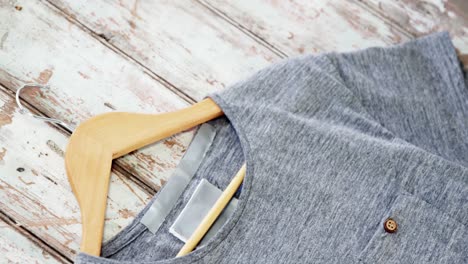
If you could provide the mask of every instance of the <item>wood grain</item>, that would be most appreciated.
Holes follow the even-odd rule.
[[[53,264],[54,263],[61,263],[56,259],[32,242],[26,237],[17,232],[10,226],[0,220],[0,253],[2,257],[2,263],[47,263]]]
[[[208,93],[224,88],[230,84],[279,59],[273,52],[259,44],[213,13],[194,1],[178,1],[166,0],[144,1],[127,0],[115,1],[110,0],[97,2],[92,0],[82,1],[50,0],[51,3],[109,43],[176,87],[184,93],[198,101]]]
[[[290,56],[329,51],[349,51],[374,46],[386,46],[409,38],[392,27],[377,17],[352,1],[331,0],[323,1],[299,1],[295,0],[289,1],[247,0],[232,1],[213,0],[200,0],[206,7],[211,9],[246,31],[251,32],[266,42]]]
[[[62,134],[52,127],[40,121],[19,113],[13,97],[4,90],[0,90],[0,140],[2,144],[0,148],[2,154],[0,160],[0,210],[49,245],[71,259],[77,251],[80,239],[81,230],[79,209],[75,198],[72,193],[68,182],[63,164],[63,152],[67,142],[67,135]],[[121,175],[113,174],[111,180],[106,217],[105,234],[104,239],[108,239],[131,221],[133,217],[147,202],[151,195],[142,190],[139,186]]]
[[[468,70],[468,2],[461,0],[396,1],[382,0],[362,0],[358,2],[333,0],[321,1],[276,1],[258,0],[250,1],[244,0],[227,2],[220,0],[199,0],[204,5],[237,26],[242,30],[253,33],[261,40],[265,40],[272,46],[290,55],[327,51],[346,51],[374,46],[379,46],[398,43],[420,36],[443,30],[448,30],[459,53],[459,58]]]
[[[444,30],[449,31],[453,41],[459,52],[459,58],[463,61],[466,70],[468,67],[468,1],[464,0],[407,0],[398,1],[378,0],[361,0],[370,8],[374,10],[384,17],[389,19],[415,36],[425,35],[430,33]]]
[[[51,85],[51,91],[41,92],[36,89],[31,89],[24,93],[24,98],[47,116],[58,118],[74,125],[94,115],[115,110],[133,112],[157,113],[170,111],[187,106],[188,102],[184,100],[143,72],[140,67],[119,55],[42,3],[35,1],[27,1],[22,4],[22,11],[18,10],[8,3],[0,2],[0,17],[5,18],[0,25],[0,35],[7,35],[0,48],[0,83],[12,90],[18,89],[23,83],[36,82]],[[193,130],[167,139],[164,141],[140,150],[117,161],[118,165],[157,191],[169,177],[193,135]]]
[[[49,252],[40,241],[25,232],[21,232],[21,229],[16,226],[15,223],[10,220],[0,216],[0,252],[1,258],[0,263],[14,263],[18,264],[27,263],[44,264],[67,263],[71,262],[59,255]]]

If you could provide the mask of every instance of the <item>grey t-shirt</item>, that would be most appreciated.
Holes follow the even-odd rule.
[[[351,53],[329,53],[316,56],[304,56],[287,60],[267,68],[225,90],[209,95],[224,110],[225,116],[209,122],[218,132],[194,177],[156,233],[151,233],[139,221],[151,203],[139,214],[134,222],[103,246],[102,258],[79,253],[76,263],[468,263],[468,91],[460,64],[447,32],[431,35],[396,46],[385,48],[373,48]],[[175,258],[183,243],[167,231],[198,183],[203,177],[223,190],[245,160],[247,171],[237,208],[226,224],[203,246],[183,257]],[[391,217],[398,225],[397,231],[391,234],[384,229],[384,222]]]

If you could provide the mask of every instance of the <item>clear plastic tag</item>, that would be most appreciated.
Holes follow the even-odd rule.
[[[140,222],[148,228],[153,234],[157,232],[163,222],[176,203],[182,193],[193,177],[211,144],[215,136],[215,131],[214,127],[206,123],[201,125],[178,166],[168,181],[160,191],[150,207],[141,219]]]
[[[173,224],[170,228],[169,232],[185,243],[190,237],[206,215],[213,206],[222,193],[222,191],[205,179],[202,179],[196,188],[190,199]],[[202,245],[215,235],[223,225],[230,217],[233,213],[237,206],[238,202],[237,198],[233,198],[223,211],[200,243],[199,245]]]

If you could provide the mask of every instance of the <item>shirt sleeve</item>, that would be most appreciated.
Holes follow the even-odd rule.
[[[468,161],[468,93],[462,70],[453,45],[447,32],[433,34],[394,46],[369,48],[359,51],[344,53],[326,53],[318,55],[308,55],[289,59],[263,69],[246,79],[221,92],[222,96],[229,97],[231,102],[247,108],[253,106],[267,108],[271,111],[281,111],[298,118],[315,119],[318,125],[328,125],[348,130],[353,133],[359,133],[388,140],[399,139],[415,145],[433,153],[454,159],[457,155]]]
[[[458,59],[456,51],[447,32],[441,32],[424,37],[391,47],[383,48],[372,48],[353,53],[331,54],[329,56],[339,73],[344,84],[359,100],[361,105],[372,118],[396,137],[447,159],[468,164],[467,148],[468,144],[468,92],[461,64]]]

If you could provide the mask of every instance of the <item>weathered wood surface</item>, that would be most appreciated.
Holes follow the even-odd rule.
[[[468,54],[468,1],[464,0],[405,0],[399,1],[377,0],[361,0],[371,8],[375,10],[380,14],[411,33],[415,36],[420,36],[433,32],[445,30],[449,31],[452,37],[454,44],[462,54]]]
[[[26,236],[20,232],[18,230],[11,221],[5,221],[0,218],[0,257],[1,255],[0,263],[10,263],[21,264],[25,263],[38,264],[52,264],[66,262],[66,259],[64,259],[59,256],[55,256],[51,254],[43,248],[42,248],[36,243],[31,240],[31,236]]]
[[[358,2],[333,0],[323,1],[291,1],[243,0],[226,2],[222,0],[198,0],[203,4],[242,29],[253,33],[273,46],[288,54],[308,53],[320,51],[345,51],[372,46],[379,46],[397,43],[434,32],[446,30],[450,32],[453,42],[459,52],[459,57],[468,70],[468,2],[463,0],[436,0],[414,1],[362,0]]]
[[[260,45],[224,20],[194,1],[178,1],[168,0],[140,1],[128,0],[116,1],[108,0],[97,3],[91,0],[79,1],[49,0],[53,4],[100,36],[107,42],[127,54],[195,100],[199,100],[208,93],[221,89],[278,59],[273,52]]]
[[[116,110],[122,111],[154,113],[171,111],[188,105],[188,103],[142,71],[140,67],[124,58],[102,44],[87,33],[41,2],[29,1],[22,3],[21,12],[6,2],[0,9],[2,20],[0,27],[0,35],[3,35],[0,53],[0,83],[13,91],[24,83],[35,82],[50,85],[52,90],[40,93],[37,89],[27,90],[24,94],[25,99],[46,115],[63,120],[68,123],[77,124],[85,119],[97,114]],[[156,190],[160,188],[161,184],[169,177],[190,140],[193,133],[189,132],[173,137],[118,160],[117,164]]]
[[[304,54],[331,51],[349,51],[374,46],[385,46],[399,42],[409,38],[373,14],[354,2],[338,0],[316,1],[299,1],[295,0],[289,1],[247,0],[232,1],[214,0],[199,0],[205,5],[240,27],[252,33],[289,55]]]
[[[453,42],[459,53],[459,58],[463,63],[465,71],[468,71],[468,1],[464,0],[429,0],[407,1],[362,0],[367,6],[406,30],[415,36],[424,35],[433,32],[445,30],[450,32]]]
[[[79,247],[81,231],[79,208],[70,188],[63,163],[63,152],[67,142],[67,136],[41,121],[34,119],[19,112],[13,97],[4,90],[0,90],[0,157],[0,210],[6,215],[15,220],[17,224],[23,227],[69,258],[73,258]],[[151,195],[146,192],[126,177],[116,174],[112,174],[108,202],[108,209],[106,213],[105,240],[115,234],[131,221],[132,217],[146,204]]]
[[[466,27],[467,6],[463,0],[394,1],[386,0],[362,0],[358,2],[333,0],[321,1],[278,1],[256,0],[225,1],[217,0],[179,1],[160,0],[154,1],[123,0],[87,1],[48,0],[33,1],[0,0],[0,85],[0,134],[0,210],[37,238],[34,243],[44,242],[62,255],[72,260],[80,240],[79,212],[64,172],[62,154],[69,134],[61,132],[53,127],[19,114],[10,93],[26,82],[48,83],[53,87],[51,91],[41,93],[35,90],[25,93],[24,99],[43,114],[76,124],[93,115],[107,111],[164,112],[183,107],[250,74],[254,71],[288,56],[329,51],[347,51],[373,46],[385,46],[437,30],[448,29],[454,38],[455,45],[463,53],[467,52]],[[107,239],[128,223],[149,198],[169,177],[193,135],[192,130],[148,147],[118,160],[110,188],[105,235]],[[14,255],[18,246],[13,243],[0,248]]]

